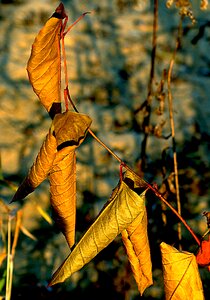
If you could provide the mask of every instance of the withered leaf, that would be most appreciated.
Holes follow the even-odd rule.
[[[160,246],[161,250],[163,271],[164,281],[164,287],[166,300],[170,299],[177,300],[187,300],[191,299],[196,300],[200,300],[204,299],[202,284],[200,277],[196,260],[195,256],[191,253],[183,251],[179,251],[175,248],[162,242]]]
[[[30,81],[34,91],[37,95],[41,102],[53,118],[54,114],[61,112],[61,97],[60,93],[61,89],[61,65],[60,42],[60,36],[62,25],[62,19],[66,17],[63,4],[61,3],[56,10],[52,17],[48,20],[44,26],[40,31],[37,36],[32,46],[31,56],[30,57],[27,65],[27,69]],[[50,111],[53,105],[54,112]]]
[[[149,242],[147,234],[147,217],[146,208],[144,208],[143,216],[141,213],[125,230],[122,231],[122,239],[125,246],[129,261],[131,265],[132,271],[138,287],[140,294],[142,295],[145,289],[153,283],[152,274],[152,265],[150,251]]]
[[[53,121],[54,134],[56,138],[58,151],[52,165],[49,175],[51,199],[51,203],[54,213],[54,218],[58,226],[63,233],[68,243],[70,248],[74,245],[75,241],[76,206],[76,156],[75,149],[81,144],[85,137],[88,129],[91,123],[91,119],[86,115],[68,111],[64,113],[56,115]]]
[[[52,131],[52,127],[51,127],[41,148],[37,156],[35,161],[30,169],[28,174],[19,187],[13,197],[11,202],[24,199],[27,195],[33,192],[35,188],[39,186],[47,177],[49,173],[56,155],[57,149],[57,143],[55,138],[53,135]]]
[[[144,214],[145,200],[145,192],[139,195],[128,187],[129,186],[122,180],[114,190],[108,202],[90,228],[89,228],[81,239],[67,258],[54,274],[50,284],[51,285],[62,282],[67,278],[80,269],[98,254],[103,249],[111,243],[115,237],[131,224],[138,216]]]
[[[75,112],[68,111],[61,114],[56,114],[56,115],[53,121],[54,130],[54,134],[56,138],[58,150],[59,149],[63,148],[61,147],[70,146],[68,145],[77,147],[81,144],[85,137],[88,129],[89,128],[92,121],[90,117],[84,114],[77,113]]]

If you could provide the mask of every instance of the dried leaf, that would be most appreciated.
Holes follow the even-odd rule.
[[[144,214],[145,200],[145,193],[143,193],[139,196],[135,191],[133,191],[123,180],[114,190],[107,204],[92,225],[86,232],[79,242],[67,258],[55,273],[49,285],[52,285],[63,281],[81,268],[97,255],[100,251],[109,245],[113,241],[115,237],[131,224],[135,218]]]
[[[210,228],[210,212],[206,211],[202,214],[206,217],[207,225],[207,227]]]
[[[57,150],[57,143],[55,138],[52,133],[52,128],[50,128],[49,132],[40,150],[36,159],[29,172],[27,176],[21,184],[13,197],[12,201],[11,202],[24,199],[28,194],[32,193],[37,186],[46,179],[49,173],[53,163]]]
[[[165,294],[166,300],[170,299],[177,300],[187,300],[191,299],[196,300],[200,300],[204,299],[202,284],[199,273],[197,265],[195,256],[191,253],[182,251],[182,253],[173,247],[162,242],[160,246],[161,250],[163,270]]]
[[[137,283],[140,294],[142,295],[145,289],[153,283],[152,276],[152,267],[150,251],[149,243],[147,233],[147,215],[145,207],[143,215],[141,214],[124,230],[122,232],[122,239],[125,246],[126,250],[131,266],[134,277]]]
[[[57,114],[53,120],[54,132],[56,138],[58,150],[61,149],[66,146],[75,146],[74,148],[78,147],[83,141],[86,135],[88,128],[89,128],[92,121],[90,117],[84,114],[77,113],[75,112],[68,111],[61,114]]]
[[[210,237],[208,241],[207,240],[203,240],[201,243],[201,245],[198,252],[196,256],[197,263],[202,267],[206,267],[210,266]]]
[[[75,234],[76,212],[76,159],[75,150],[70,150],[70,146],[58,151],[49,178],[50,182],[51,204],[54,213],[53,217],[56,223],[65,236],[70,248],[74,245],[75,241]]]
[[[55,114],[61,112],[61,97],[60,93],[61,87],[61,65],[60,42],[60,36],[62,25],[62,21],[66,16],[63,4],[61,3],[58,7],[55,12],[40,31],[34,41],[32,48],[31,55],[28,62],[27,69],[30,81],[35,92],[46,109],[50,114],[53,118]]]
[[[74,245],[75,241],[76,206],[76,158],[75,149],[81,144],[85,137],[88,129],[91,123],[91,119],[86,115],[85,115],[68,111],[64,113],[56,115],[53,121],[54,130],[54,134],[56,138],[58,151],[49,175],[51,198],[51,203],[54,213],[54,217],[56,222],[63,233],[68,243],[70,248]]]

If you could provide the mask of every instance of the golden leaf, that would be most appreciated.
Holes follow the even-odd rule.
[[[75,112],[68,111],[61,114],[56,114],[56,115],[53,121],[54,131],[55,136],[56,138],[58,150],[66,146],[75,146],[74,148],[78,147],[81,144],[85,137],[88,129],[89,128],[92,121],[90,117],[84,114],[77,113]]]
[[[142,295],[145,289],[153,283],[152,276],[152,267],[150,251],[149,243],[147,233],[147,217],[146,208],[144,208],[144,213],[139,215],[126,229],[122,231],[122,239],[125,246],[129,261],[131,265],[132,271],[138,287],[140,294]]]
[[[38,154],[36,159],[31,168],[27,176],[21,184],[17,190],[11,202],[24,199],[28,194],[32,193],[37,186],[46,179],[49,173],[53,163],[57,150],[57,143],[55,138],[52,133],[52,128],[50,128],[49,132]]]
[[[50,183],[51,205],[53,209],[54,215],[54,219],[56,223],[65,236],[70,248],[74,245],[75,241],[75,234],[76,212],[76,158],[75,151],[68,149],[72,147],[68,147],[64,148],[58,152],[51,171],[49,177]]]
[[[196,300],[200,300],[204,299],[202,284],[200,277],[196,260],[195,256],[191,253],[183,251],[179,251],[175,248],[162,242],[160,246],[161,250],[163,270],[165,295],[166,300],[170,299],[177,300],[187,300],[191,299]]]
[[[64,281],[68,277],[80,269],[98,254],[103,249],[109,245],[113,241],[115,237],[131,224],[135,218],[144,214],[145,198],[145,193],[142,193],[140,196],[134,191],[122,180],[114,190],[109,200],[93,224],[86,232],[79,242],[67,258],[54,274],[50,284],[51,285]]]
[[[35,92],[39,98],[41,102],[53,118],[55,114],[61,112],[61,97],[60,93],[61,87],[61,65],[60,42],[60,36],[62,25],[62,21],[66,16],[62,2],[58,7],[55,12],[40,31],[34,41],[32,48],[31,55],[28,62],[27,69],[30,81]]]
[[[51,198],[51,203],[54,213],[56,222],[65,236],[70,248],[74,245],[75,241],[76,206],[76,158],[75,149],[81,144],[85,137],[88,129],[91,123],[91,119],[86,115],[68,111],[64,113],[56,115],[53,121],[54,134],[56,138],[58,151],[54,160],[52,168],[49,175]]]

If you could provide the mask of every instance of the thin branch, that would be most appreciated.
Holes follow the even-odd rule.
[[[152,45],[151,62],[150,77],[148,87],[148,93],[146,101],[145,110],[145,114],[142,126],[144,131],[144,138],[142,142],[141,151],[141,171],[145,172],[144,171],[146,166],[146,152],[147,144],[149,136],[149,128],[151,113],[151,105],[153,93],[153,85],[155,73],[155,61],[156,57],[157,39],[158,19],[158,0],[154,0],[153,22],[153,32]]]
[[[198,244],[199,245],[200,245],[200,241],[193,231],[190,227],[182,217],[176,210],[160,193],[156,188],[151,185],[144,179],[145,182],[149,189],[151,189],[157,197],[167,205],[179,219],[191,234]],[[138,176],[141,180],[141,177],[131,168],[115,153],[103,142],[95,135],[91,129],[88,129],[88,131],[98,143],[106,149],[120,164],[123,167],[127,170],[129,171],[136,176]],[[69,100],[74,108],[75,111],[79,113],[79,112],[77,109],[70,96],[69,91],[68,91],[67,95],[69,95]]]
[[[173,99],[171,89],[171,80],[172,72],[177,52],[180,46],[180,39],[182,31],[182,19],[181,17],[178,29],[178,34],[175,47],[172,58],[170,62],[167,79],[168,87],[168,94],[169,112],[170,124],[171,128],[172,144],[173,152],[174,170],[174,174],[175,184],[176,194],[177,210],[180,215],[181,215],[181,203],[179,189],[178,169],[177,156],[176,148],[175,131],[175,126],[173,110]],[[178,233],[179,247],[181,247],[181,244],[180,244],[182,237],[181,227],[181,223],[178,223],[178,227],[177,229]]]

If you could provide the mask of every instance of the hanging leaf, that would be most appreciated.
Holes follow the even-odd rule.
[[[50,183],[51,203],[53,209],[55,222],[63,233],[68,243],[70,248],[74,245],[75,241],[76,206],[76,158],[75,149],[81,144],[85,137],[88,129],[91,123],[91,119],[86,115],[68,111],[61,114],[57,114],[53,120],[54,134],[56,138],[58,151],[51,170],[49,176]]]
[[[47,178],[48,175],[52,166],[57,150],[57,145],[56,140],[52,133],[53,127],[51,127],[47,136],[39,152],[37,157],[28,174],[17,190],[11,201],[12,202],[23,199],[29,194],[33,192],[36,187]]]
[[[138,287],[140,294],[142,295],[145,289],[153,283],[152,276],[152,267],[150,251],[149,243],[147,233],[147,215],[145,207],[143,214],[144,215],[140,214],[126,229],[122,231],[122,239],[125,246],[129,261],[131,265],[132,271]]]
[[[198,252],[196,256],[197,263],[202,267],[210,267],[210,237],[208,241],[207,240],[203,240],[201,243],[201,245]],[[210,272],[210,268],[208,268],[209,270]]]
[[[68,111],[61,114],[57,114],[53,122],[54,129],[54,133],[56,138],[58,150],[62,149],[63,147],[70,146],[74,146],[74,149],[80,145],[83,141],[86,135],[88,128],[89,128],[92,121],[90,117],[84,114],[77,113],[75,112]]]
[[[114,190],[109,200],[93,224],[86,232],[79,242],[67,258],[54,274],[49,286],[63,281],[81,268],[97,255],[100,251],[109,245],[113,241],[115,237],[131,224],[139,215],[143,216],[145,204],[145,193],[143,193],[139,196],[136,192],[134,192],[123,180]]]
[[[49,113],[52,118],[53,118],[55,114],[61,112],[61,97],[60,93],[61,89],[61,65],[60,42],[60,36],[62,25],[62,20],[68,16],[66,16],[63,4],[61,3],[57,8],[55,12],[40,31],[34,41],[32,48],[31,55],[28,62],[27,68],[29,79],[34,90],[41,102]]]
[[[200,300],[204,299],[202,284],[199,273],[197,265],[195,256],[191,253],[182,251],[182,253],[173,247],[162,242],[160,246],[161,250],[163,270],[165,295],[166,300],[171,299],[176,300],[180,299],[185,300],[193,299],[194,300]]]

